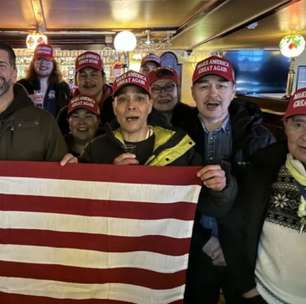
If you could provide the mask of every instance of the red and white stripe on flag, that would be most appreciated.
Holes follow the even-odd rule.
[[[192,167],[157,167],[80,164],[68,165],[62,168],[58,163],[38,162],[2,162],[0,164],[0,303],[11,304],[73,304],[150,303],[154,304],[167,303],[182,303],[185,284],[185,279],[194,214],[200,190],[199,181],[194,174],[200,168]]]

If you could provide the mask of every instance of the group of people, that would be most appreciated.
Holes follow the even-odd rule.
[[[180,100],[180,79],[175,70],[161,66],[160,58],[153,53],[142,59],[140,72],[129,71],[116,78],[112,86],[106,83],[102,60],[98,53],[87,51],[76,58],[76,77],[77,90],[70,92],[60,76],[51,45],[40,45],[36,48],[27,78],[16,82],[16,60],[13,48],[0,42],[0,160],[60,161],[62,165],[79,162],[100,163],[121,165],[180,166],[196,165],[202,167],[196,174],[203,184],[195,217],[186,281],[185,303],[217,304],[222,292],[227,304],[252,303],[272,303],[300,304],[305,302],[306,294],[305,274],[306,238],[304,225],[306,221],[306,89],[300,89],[291,97],[284,119],[284,126],[288,141],[276,143],[272,133],[263,126],[260,109],[254,104],[243,102],[235,98],[236,83],[234,70],[230,62],[222,57],[212,56],[201,61],[196,65],[192,78],[191,91],[196,107],[189,106]]]

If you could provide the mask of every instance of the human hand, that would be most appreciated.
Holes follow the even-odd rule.
[[[213,235],[204,246],[203,245],[202,251],[208,255],[212,260],[213,265],[218,266],[226,266],[226,264],[222,248],[221,247],[219,240],[215,237]]]
[[[78,158],[71,154],[72,153],[69,153],[65,154],[63,158],[60,162],[61,167],[62,166],[64,166],[68,163],[78,163]]]
[[[245,298],[252,298],[259,295],[259,294],[256,288],[254,287],[253,289],[249,290],[250,291],[244,293],[242,296]]]
[[[250,290],[242,295],[241,302],[241,304],[268,304],[261,296],[258,292],[256,288],[254,288]]]
[[[122,153],[113,160],[113,164],[118,165],[135,165],[139,164],[138,160],[136,159],[136,155],[131,153]]]
[[[34,94],[30,95],[31,98],[33,102],[36,107],[43,108],[44,95],[39,91],[34,91]]]
[[[225,172],[221,167],[220,165],[207,165],[197,172],[197,177],[198,177],[202,180],[203,185],[212,190],[217,191],[222,191],[226,186],[226,177]]]

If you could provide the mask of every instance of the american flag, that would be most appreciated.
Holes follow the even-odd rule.
[[[0,304],[72,304],[153,303],[183,303],[187,262],[194,215],[200,189],[199,182],[195,175],[199,168],[191,167],[162,167],[122,166],[87,164],[75,164],[62,167],[57,163],[0,161]]]

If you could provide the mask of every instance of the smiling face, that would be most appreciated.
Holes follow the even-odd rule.
[[[70,114],[68,119],[69,125],[70,130],[73,137],[76,141],[81,142],[87,143],[90,140],[95,136],[99,123],[99,119],[97,115],[85,109],[79,108],[81,109],[77,109]]]
[[[228,81],[221,77],[214,75],[210,75],[200,78],[192,87],[192,96],[196,103],[198,109],[204,121],[212,123],[217,123],[223,121],[228,114],[228,109],[231,102],[234,97],[235,93],[235,88],[234,84],[230,81]]]
[[[46,77],[50,76],[53,70],[54,66],[54,64],[52,60],[47,60],[42,58],[40,59],[35,59],[34,62],[34,69],[36,73],[39,77]]]
[[[305,165],[306,165],[306,115],[298,115],[290,117],[284,122],[285,129],[285,132],[287,136],[288,148],[293,157],[300,161]]]
[[[151,91],[153,102],[153,106],[156,110],[161,111],[172,111],[178,101],[178,91],[176,83],[172,80],[166,79],[160,79],[156,81],[151,85]]]
[[[13,84],[16,82],[17,72],[11,65],[9,59],[8,53],[4,50],[0,50],[0,97],[4,96],[8,91],[12,92],[13,88]]]
[[[86,67],[88,68],[84,68],[77,73],[77,82],[80,93],[82,95],[88,96],[97,100],[98,101],[100,100],[102,92],[103,92],[104,80],[103,74],[100,70],[92,69],[94,68]]]
[[[120,126],[121,131],[125,139],[129,141],[140,141],[145,139],[148,130],[147,123],[147,118],[152,109],[152,101],[149,96],[141,89],[134,85],[128,85],[120,90],[119,94],[115,96],[113,104],[114,113]]]

